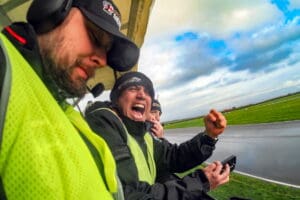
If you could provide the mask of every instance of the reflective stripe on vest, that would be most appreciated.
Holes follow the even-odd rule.
[[[0,37],[5,47],[8,58],[11,63],[12,69],[11,87],[5,119],[2,144],[0,154],[0,175],[7,199],[28,199],[43,200],[66,199],[88,199],[94,200],[98,199],[109,200],[113,199],[112,192],[115,192],[116,187],[114,187],[108,182],[109,187],[108,189],[102,177],[88,148],[78,132],[38,76],[18,51],[2,33]],[[106,145],[98,149],[100,155],[104,151],[105,158],[110,157]],[[96,141],[96,149],[101,142]],[[110,165],[110,159],[107,159],[102,162],[108,161]]]
[[[116,164],[112,154],[106,142],[102,139],[100,135],[94,133],[90,128],[79,112],[75,111],[73,107],[69,106],[68,106],[65,112],[73,124],[87,139],[98,151],[100,153],[99,156],[101,156],[100,160],[96,160],[97,164],[100,165],[98,168],[101,167],[101,173],[104,178],[105,176],[105,181],[107,186],[116,199],[123,199],[123,195],[122,186],[121,186],[119,181],[118,180],[116,168]],[[98,163],[101,162],[103,163]],[[104,165],[102,164],[105,163]]]
[[[153,144],[153,140],[149,133],[145,133],[144,138],[145,143],[146,141],[148,162],[147,162],[142,150],[139,145],[137,141],[127,132],[127,145],[129,146],[130,150],[133,155],[137,169],[138,169],[138,176],[140,181],[144,181],[149,183],[150,185],[154,184],[156,176],[156,170],[154,158]]]

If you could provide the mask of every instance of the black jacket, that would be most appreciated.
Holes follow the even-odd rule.
[[[86,113],[86,118],[90,126],[93,130],[104,138],[110,147],[117,164],[118,174],[122,182],[126,199],[168,199],[172,200],[183,199],[212,199],[205,194],[209,189],[209,184],[207,179],[202,170],[197,170],[193,173],[181,179],[175,176],[170,177],[169,174],[172,173],[183,172],[200,164],[210,157],[215,147],[215,141],[201,132],[193,138],[179,145],[170,143],[166,141],[154,140],[154,155],[157,172],[157,181],[162,179],[166,180],[165,176],[169,177],[167,181],[161,182],[157,182],[153,185],[149,185],[148,183],[139,181],[137,171],[134,160],[127,145],[127,139],[126,132],[123,127],[122,123],[124,123],[129,133],[136,139],[144,153],[147,157],[147,148],[144,141],[144,135],[146,131],[146,124],[142,122],[135,122],[124,116],[117,117],[109,110],[99,108],[110,108],[109,102],[97,102],[87,108]]]

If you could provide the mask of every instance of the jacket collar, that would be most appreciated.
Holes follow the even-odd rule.
[[[45,84],[60,105],[65,105],[65,100],[68,96],[66,92],[62,91],[51,77],[45,73],[43,62],[40,53],[39,46],[37,40],[37,36],[33,28],[30,24],[22,22],[16,22],[4,28],[2,32],[9,39],[22,55],[31,66],[37,74]]]
[[[131,135],[142,136],[142,138],[147,131],[147,127],[145,122],[138,122],[131,119],[123,115],[119,115],[126,127],[128,131]]]

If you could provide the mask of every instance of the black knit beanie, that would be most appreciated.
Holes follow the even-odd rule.
[[[155,98],[152,102],[151,112],[152,111],[158,110],[160,112],[160,116],[162,113],[161,106],[158,100],[156,99]]]
[[[145,89],[149,94],[152,100],[154,99],[154,90],[152,82],[146,75],[140,72],[129,72],[127,73],[126,73],[117,79],[112,89],[110,94],[110,98],[111,102],[115,105],[117,101],[117,100],[124,90],[132,86],[144,86]]]

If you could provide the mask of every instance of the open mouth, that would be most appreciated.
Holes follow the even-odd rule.
[[[145,106],[141,104],[135,104],[132,106],[132,110],[137,114],[141,116],[143,116],[145,112]]]

